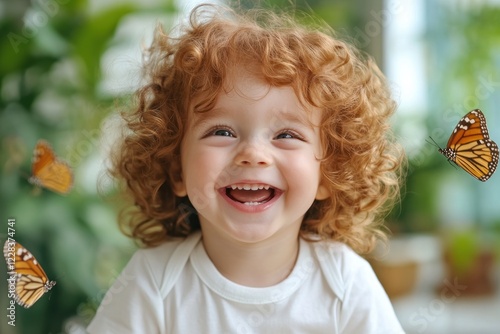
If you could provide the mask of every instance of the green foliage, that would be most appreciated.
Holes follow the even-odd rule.
[[[448,242],[447,249],[449,253],[451,265],[455,269],[458,274],[463,274],[467,272],[469,268],[473,265],[477,258],[480,250],[479,245],[478,235],[472,231],[464,231],[460,232],[456,232],[450,237]]]
[[[101,70],[100,66],[101,56],[109,45],[109,41],[121,19],[127,15],[138,11],[137,6],[127,5],[122,5],[110,8],[99,13],[87,20],[85,31],[80,30],[73,39],[73,51],[82,61],[86,70],[84,73],[84,80],[87,81],[89,87],[95,87],[100,77]]]
[[[2,244],[7,237],[7,218],[16,218],[14,238],[30,250],[41,264],[51,280],[57,281],[56,286],[29,309],[16,307],[16,327],[9,326],[5,320],[8,298],[0,297],[0,308],[4,311],[0,325],[0,333],[22,333],[39,334],[68,332],[71,326],[85,326],[90,320],[104,293],[123,267],[136,247],[120,233],[116,223],[116,204],[105,197],[113,195],[113,189],[105,189],[104,197],[97,192],[98,174],[103,168],[99,152],[101,144],[101,124],[113,111],[115,97],[106,99],[98,90],[102,80],[101,61],[103,54],[116,44],[115,33],[122,22],[131,15],[155,12],[158,20],[175,11],[172,1],[159,1],[157,6],[144,7],[135,3],[110,5],[101,4],[103,9],[93,8],[88,0],[37,0],[33,1],[10,1],[3,3],[0,19],[0,67],[0,174],[0,240]],[[70,164],[75,172],[75,187],[66,197],[47,190],[36,189],[27,181],[30,175],[32,151],[36,142],[40,138],[48,139],[57,155]],[[5,265],[0,265],[0,291],[7,291]]]

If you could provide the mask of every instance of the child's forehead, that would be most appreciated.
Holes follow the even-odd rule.
[[[254,64],[247,67],[242,65],[235,65],[228,69],[223,80],[222,90],[219,92],[218,97],[222,95],[230,95],[237,94],[250,97],[250,96],[259,97],[265,96],[269,91],[273,85],[269,81],[265,79],[260,68]]]
[[[242,73],[240,76],[232,78],[217,95],[210,108],[193,109],[189,118],[191,125],[195,126],[212,120],[230,118],[253,108],[246,108],[250,105],[256,105],[266,111],[265,116],[269,117],[269,120],[274,123],[301,124],[305,124],[311,127],[319,126],[321,113],[318,108],[313,107],[309,105],[304,105],[297,96],[292,86],[274,86],[257,76],[246,76]],[[267,102],[259,103],[267,98]]]

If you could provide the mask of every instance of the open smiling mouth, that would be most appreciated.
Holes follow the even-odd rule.
[[[254,184],[244,184],[240,185],[239,184],[235,185],[232,185],[225,188],[225,193],[227,197],[233,201],[244,204],[250,206],[255,206],[259,205],[264,204],[270,201],[275,197],[278,190],[268,185]]]

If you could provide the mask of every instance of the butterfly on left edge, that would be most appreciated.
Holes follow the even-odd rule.
[[[497,145],[494,141],[490,139],[484,114],[478,109],[474,109],[461,118],[452,133],[448,141],[446,148],[443,149],[431,138],[440,153],[477,179],[484,182],[488,180],[493,174],[498,166],[499,156],[499,150]]]
[[[69,193],[73,185],[73,172],[70,166],[65,162],[57,158],[50,145],[44,140],[39,140],[36,145],[33,153],[32,172],[29,182],[36,186],[45,188],[60,194],[65,194]]]
[[[5,259],[7,263],[7,273],[11,275],[15,281],[15,291],[13,292],[14,300],[20,305],[26,308],[30,307],[55,285],[56,281],[50,281],[45,273],[43,269],[33,255],[24,247],[16,241],[7,240],[4,245],[3,251]],[[9,293],[10,295],[10,286]]]

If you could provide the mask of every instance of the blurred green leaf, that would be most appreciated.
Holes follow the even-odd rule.
[[[101,56],[108,46],[117,26],[123,17],[127,15],[138,11],[138,7],[128,4],[110,8],[88,19],[81,28],[74,40],[74,53],[77,57],[81,58],[84,64],[84,68],[82,72],[89,87],[95,88],[100,78],[100,64]]]
[[[478,236],[474,231],[465,231],[461,232],[455,232],[450,238],[448,242],[448,248],[452,267],[460,274],[463,274],[467,272],[475,262],[479,254],[480,250]]]

